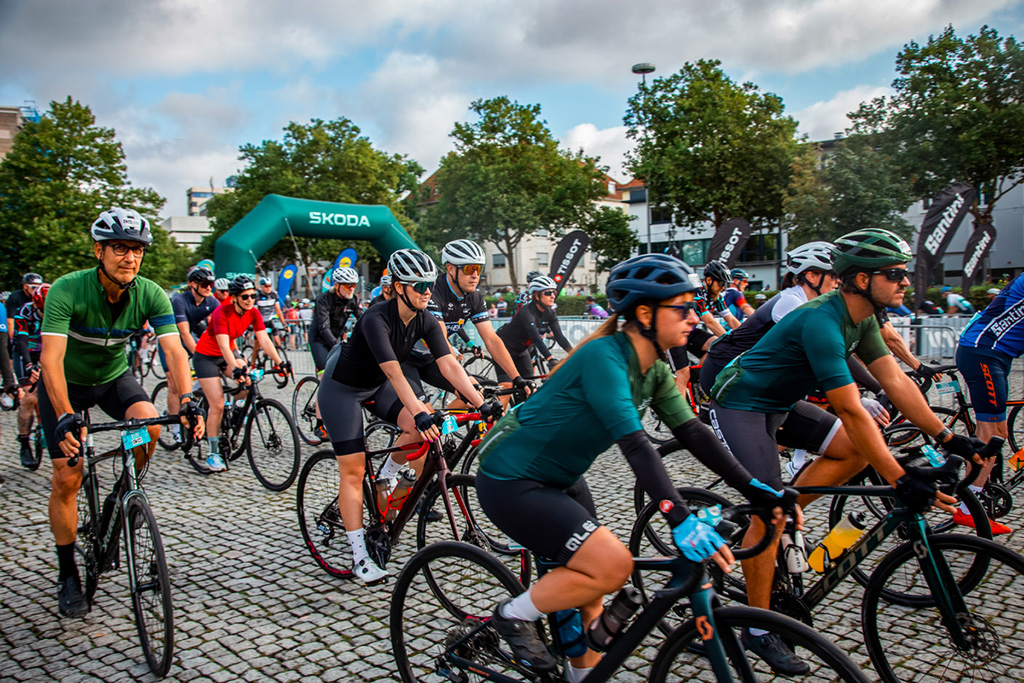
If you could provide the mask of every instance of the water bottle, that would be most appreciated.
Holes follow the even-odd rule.
[[[586,636],[583,629],[582,618],[579,609],[561,610],[551,615],[557,630],[563,653],[566,657],[572,658],[582,656],[588,649]]]
[[[391,521],[396,517],[416,480],[416,473],[411,470],[404,470],[399,477],[398,482],[391,494],[390,499],[390,504],[386,520]]]
[[[931,445],[926,444],[921,447],[922,453],[932,467],[941,467],[945,462],[945,458],[940,452]]]
[[[1019,471],[1024,465],[1024,447],[1013,454],[1008,461],[1008,465],[1013,472]]]
[[[866,520],[863,513],[848,513],[829,533],[817,546],[808,559],[808,563],[817,573],[823,573],[825,568],[838,558],[859,539],[866,529]]]
[[[628,585],[622,588],[600,616],[591,623],[587,634],[591,648],[597,651],[606,651],[641,605],[641,599],[639,591],[632,586]]]
[[[798,530],[794,530],[791,535],[788,531],[783,534],[781,538],[781,542],[783,554],[788,570],[792,574],[800,574],[806,571],[808,567],[803,540],[802,532]]]

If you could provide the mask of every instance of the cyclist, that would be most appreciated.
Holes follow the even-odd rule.
[[[213,295],[219,303],[223,303],[229,296],[228,289],[229,283],[227,278],[217,278],[214,282],[214,288]]]
[[[27,304],[31,304],[34,291],[43,281],[42,275],[32,272],[23,274],[21,289],[10,294],[5,302],[7,330],[9,337],[8,342],[12,344],[15,327],[14,319],[18,312]],[[17,349],[13,347],[11,357],[14,368],[15,377],[25,377],[24,361]]]
[[[477,291],[486,257],[479,245],[468,239],[459,239],[447,243],[442,250],[442,262],[444,270],[433,284],[428,309],[441,325],[445,335],[461,334],[468,342],[469,338],[464,328],[468,322],[472,322],[489,353],[504,375],[511,378],[512,385],[529,394],[531,386],[514,363],[503,340],[496,334],[489,318],[483,296]],[[418,344],[403,369],[420,398],[424,397],[422,381],[450,392],[455,388],[442,376],[434,358],[423,344]]]
[[[519,375],[523,377],[532,377],[534,373],[530,351],[531,346],[547,361],[549,369],[553,369],[557,363],[554,359],[543,337],[550,333],[558,344],[567,352],[571,350],[572,346],[562,332],[553,306],[557,289],[556,283],[548,276],[537,276],[531,281],[527,290],[530,296],[529,302],[515,314],[509,322],[498,330],[497,335],[503,342]],[[506,384],[514,380],[505,367],[499,365],[498,381]]]
[[[453,358],[441,327],[427,310],[431,289],[437,277],[437,268],[425,253],[413,249],[403,249],[392,253],[388,265],[396,296],[386,303],[372,307],[359,318],[347,344],[337,344],[330,354],[318,391],[318,401],[338,463],[340,476],[339,509],[353,554],[354,574],[367,585],[384,580],[387,575],[367,554],[362,526],[362,486],[365,464],[362,405],[377,416],[402,428],[397,445],[440,436],[430,414],[430,408],[418,399],[402,372],[401,363],[407,360],[417,340],[424,339],[445,378],[464,396],[469,397],[487,418],[500,416],[500,404],[486,403],[462,368]],[[381,480],[395,479],[404,464],[405,457],[396,452],[386,460],[378,476]],[[423,460],[411,462],[414,471],[420,471]]]
[[[747,272],[740,268],[735,268],[730,271],[731,279],[731,285],[726,291],[723,297],[724,303],[727,308],[737,320],[742,321],[748,316],[753,314],[754,309],[745,299],[744,292],[749,285],[749,276]]]
[[[608,313],[604,308],[597,304],[595,299],[592,295],[588,295],[585,300],[585,314],[588,316],[599,319],[605,319],[609,317]]]
[[[755,476],[773,488],[781,485],[778,443],[823,453],[799,474],[794,485],[832,486],[844,483],[870,463],[896,490],[902,501],[915,511],[923,511],[935,505],[952,513],[954,499],[904,469],[890,453],[874,420],[861,403],[860,393],[845,361],[854,352],[907,419],[959,456],[971,458],[980,444],[975,439],[953,434],[930,409],[917,387],[901,370],[881,338],[877,314],[887,306],[900,304],[908,282],[905,265],[913,256],[905,241],[888,231],[871,228],[853,232],[838,239],[833,263],[842,283],[840,289],[818,296],[778,321],[753,347],[731,362],[718,375],[711,391],[710,417],[713,428],[737,459]],[[775,635],[745,630],[744,643],[780,674],[807,672],[807,665]],[[769,552],[743,562],[749,605],[769,609],[776,554],[774,543]],[[836,414],[802,408],[801,400],[820,386]],[[754,520],[744,543],[748,545],[761,538],[765,526]],[[815,496],[801,496],[800,504],[808,504]],[[782,531],[776,529],[775,545]]]
[[[380,293],[370,301],[367,307],[368,308],[378,303],[389,301],[394,296],[391,276],[385,272],[380,279],[379,283],[380,289]]]
[[[215,284],[214,273],[205,267],[196,267],[189,272],[187,279],[187,290],[172,297],[171,301],[175,322],[178,329],[182,345],[190,358],[194,355],[197,342],[207,325],[207,319],[218,306],[218,300],[210,294]],[[187,387],[176,387],[172,375],[167,375],[167,409],[169,414],[177,414],[179,407],[177,398]],[[176,441],[181,441],[179,425],[170,425],[170,429]],[[159,359],[163,368],[167,370],[166,356],[160,347]]]
[[[633,569],[630,553],[608,528],[598,522],[593,499],[582,475],[600,454],[617,442],[638,480],[666,517],[680,552],[693,561],[712,559],[727,571],[734,559],[717,532],[691,514],[664,469],[641,425],[642,413],[650,405],[688,450],[737,490],[773,509],[782,502],[782,491],[771,490],[752,478],[697,419],[676,386],[666,360],[666,348],[682,345],[696,320],[693,296],[701,284],[690,267],[666,254],[649,254],[630,259],[612,268],[607,286],[608,301],[614,315],[570,353],[536,396],[510,410],[490,431],[479,448],[480,469],[475,480],[481,508],[496,525],[518,543],[541,556],[564,565],[545,574],[522,595],[498,604],[491,622],[524,664],[541,673],[556,666],[532,623],[543,614],[580,607],[585,625],[600,616],[603,596],[622,587]],[[580,681],[600,657],[593,651],[571,660],[570,681]]]
[[[998,293],[985,309],[975,315],[961,333],[956,353],[956,363],[967,384],[978,425],[977,437],[984,442],[994,436],[1008,438],[1006,404],[1011,366],[1014,359],[1024,354],[1024,277],[1018,276]],[[980,476],[970,487],[979,493],[986,482],[994,463],[987,463]],[[954,522],[973,527],[973,518],[963,508],[954,512]],[[993,533],[1007,533],[1012,529],[992,520]],[[1019,453],[1009,463],[1016,469],[1020,467]]]
[[[329,352],[338,343],[345,340],[347,333],[346,327],[349,317],[354,316],[357,320],[361,313],[358,300],[354,293],[360,278],[356,270],[350,267],[339,267],[332,273],[332,288],[318,297],[314,305],[312,322],[309,328],[308,341],[317,371],[321,372],[325,366]]]
[[[268,277],[264,276],[259,278],[259,288],[255,305],[262,318],[265,327],[274,339],[283,343],[279,338],[284,331],[283,315],[277,293],[272,286],[272,280]],[[252,365],[257,365],[258,347],[254,346],[253,352]]]
[[[90,228],[97,267],[70,273],[57,279],[47,293],[41,331],[40,364],[43,382],[37,386],[39,414],[53,466],[52,488],[49,501],[49,518],[57,548],[59,571],[58,605],[62,616],[83,616],[89,609],[79,580],[74,547],[77,525],[77,493],[81,485],[82,463],[69,468],[66,458],[79,453],[85,434],[80,411],[97,406],[114,419],[158,417],[158,413],[128,369],[124,345],[130,335],[143,328],[147,320],[153,324],[178,386],[188,386],[189,376],[188,360],[174,325],[171,303],[157,283],[137,275],[146,250],[153,242],[148,221],[133,210],[114,208],[102,212]],[[136,452],[136,468],[141,469],[152,454],[160,428],[150,428],[151,443]],[[181,395],[183,419],[200,414],[190,393]],[[195,428],[195,436],[201,439],[204,427],[201,418]]]
[[[28,391],[22,392],[18,413],[18,437],[20,444],[20,458],[23,466],[31,467],[35,464],[31,445],[29,440],[37,405],[35,388],[39,375],[39,358],[41,346],[41,328],[46,296],[50,287],[49,283],[42,283],[34,291],[31,303],[24,305],[15,316],[15,343],[21,357],[25,359],[24,370],[32,386]]]
[[[221,421],[224,409],[224,394],[221,382],[221,370],[230,371],[230,376],[241,385],[249,382],[248,367],[244,359],[235,353],[235,340],[249,329],[253,329],[259,346],[273,360],[275,367],[285,371],[290,370],[290,363],[283,361],[266,331],[262,316],[255,308],[255,301],[258,297],[253,280],[247,275],[238,275],[229,282],[230,299],[215,309],[210,316],[208,325],[196,344],[193,359],[194,369],[209,407],[207,436],[210,450],[205,464],[213,473],[226,470],[220,450]]]

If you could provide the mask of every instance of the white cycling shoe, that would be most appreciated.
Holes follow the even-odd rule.
[[[386,580],[388,576],[387,570],[380,568],[371,558],[367,557],[359,561],[353,568],[353,574],[362,581],[366,585],[375,585]]]

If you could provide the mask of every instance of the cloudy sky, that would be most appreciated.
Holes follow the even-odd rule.
[[[627,145],[622,124],[626,101],[638,84],[629,67],[638,61],[653,62],[661,76],[677,71],[685,61],[714,57],[733,78],[778,94],[811,139],[825,139],[849,125],[845,115],[862,101],[889,91],[896,52],[911,39],[921,42],[951,23],[964,36],[988,23],[1004,35],[1024,36],[1024,0],[633,0],[505,0],[290,0],[0,0],[0,105],[20,105],[31,99],[41,108],[70,95],[91,107],[101,125],[114,127],[126,151],[130,178],[136,185],[152,186],[168,199],[164,215],[184,214],[187,187],[217,183],[238,170],[237,149],[243,144],[278,138],[287,122],[349,117],[383,150],[410,155],[431,173],[450,146],[449,132],[474,99],[506,95],[522,103],[539,103],[553,133],[567,146],[600,156],[616,179],[627,180],[620,164]]]

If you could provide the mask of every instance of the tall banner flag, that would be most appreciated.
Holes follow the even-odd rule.
[[[277,289],[280,306],[285,306],[286,298],[297,276],[298,269],[296,265],[292,264],[285,267],[279,276]]]
[[[358,257],[355,249],[351,248],[346,248],[339,253],[330,271],[325,274],[322,280],[322,292],[328,291],[332,286],[332,276],[334,271],[339,267],[354,267]]]
[[[963,270],[965,282],[973,280],[978,271],[982,268],[985,259],[995,240],[996,231],[991,221],[977,224],[968,240],[964,253]]]
[[[553,255],[549,277],[557,283],[557,292],[561,292],[576,266],[589,246],[589,237],[583,230],[575,230],[565,235],[559,243]]]
[[[967,183],[955,183],[948,186],[934,198],[922,223],[917,250],[914,283],[914,309],[919,311],[924,301],[936,267],[947,249],[964,218],[970,209],[976,197],[975,187]]]
[[[708,262],[715,260],[725,263],[727,267],[733,268],[751,233],[751,225],[743,218],[729,218],[717,230],[710,243],[707,258]]]
[[[216,272],[214,266],[214,261],[208,259],[204,259],[198,262],[197,267],[204,267],[215,273]]]

